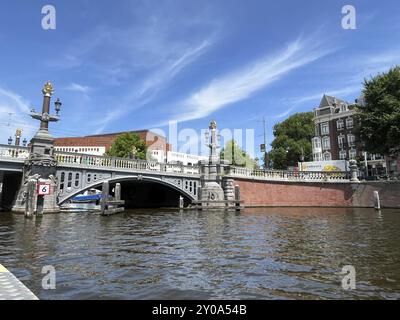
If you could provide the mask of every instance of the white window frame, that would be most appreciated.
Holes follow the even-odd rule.
[[[356,149],[350,149],[349,152],[349,159],[355,159],[357,155],[357,153]]]
[[[313,150],[318,150],[316,149],[322,150],[321,138],[317,137],[315,137],[312,142]]]
[[[316,152],[318,153],[314,153],[313,156],[314,161],[322,161],[322,153],[320,152]]]
[[[320,125],[318,124],[316,125],[315,126],[315,135],[318,136],[320,135]]]
[[[338,136],[338,144],[339,148],[343,148],[346,141],[346,139],[345,135],[342,134]]]
[[[322,150],[330,150],[331,148],[330,143],[330,139],[327,135],[326,137],[323,137],[322,140]]]
[[[321,124],[321,134],[329,134],[329,122],[324,122],[322,123]]]
[[[345,128],[344,124],[345,126],[343,119],[339,119],[338,121],[337,119],[337,130],[343,130]]]
[[[347,134],[347,138],[348,144],[350,147],[353,146],[355,146],[355,135],[353,134]]]
[[[347,118],[346,119],[346,128],[349,129],[353,128],[354,126],[354,119],[351,117]],[[352,124],[349,124],[350,123]]]
[[[323,153],[323,161],[330,161],[332,160],[332,156],[330,152],[327,151]],[[329,157],[326,157],[327,156]]]
[[[340,160],[345,160],[347,156],[347,152],[346,150],[342,150],[339,152],[339,156]]]

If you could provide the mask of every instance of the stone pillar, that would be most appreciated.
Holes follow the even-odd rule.
[[[24,163],[22,183],[12,210],[21,213],[25,212],[25,207],[26,195],[28,191],[28,184],[31,179],[50,185],[50,194],[43,197],[40,201],[40,208],[43,203],[43,209],[39,212],[48,213],[59,213],[60,209],[57,203],[57,198],[58,182],[56,177],[57,169],[57,163],[54,156],[54,140],[48,130],[48,123],[58,121],[59,119],[58,112],[60,108],[56,106],[57,115],[53,116],[49,114],[51,97],[53,92],[53,86],[48,81],[45,85],[42,91],[43,95],[43,105],[42,112],[38,113],[32,110],[31,117],[40,121],[40,127],[30,142],[29,159]]]
[[[239,185],[235,185],[235,199],[236,201],[240,201],[241,199],[240,193],[240,189]]]
[[[181,195],[179,198],[179,207],[181,210],[184,206],[184,199]]]
[[[200,195],[199,193],[199,200],[202,201],[202,206],[209,208],[221,208],[225,207],[225,197],[223,188],[221,186],[221,178],[218,172],[218,166],[220,165],[220,161],[219,156],[217,152],[218,147],[217,130],[217,125],[215,121],[211,121],[209,128],[211,136],[210,137],[210,141],[207,141],[207,145],[210,150],[208,162],[203,160],[201,163],[201,180],[202,190]],[[208,139],[208,136],[205,138]]]
[[[102,185],[102,189],[101,206],[101,214],[105,214],[105,213],[108,208],[109,189],[109,183],[108,181],[104,181]]]
[[[234,179],[230,178],[226,178],[228,179],[224,179],[224,184],[223,182],[224,189],[225,200],[235,200],[235,194]]]
[[[378,210],[382,209],[381,208],[380,201],[379,193],[378,191],[374,191],[373,193],[374,201],[374,208]]]
[[[355,160],[351,160],[349,161],[350,175],[350,181],[353,182],[359,182],[358,176],[358,172],[357,161]]]
[[[33,216],[34,215],[36,210],[37,196],[36,191],[37,181],[32,179],[28,181],[26,190],[25,195],[25,217],[29,218]]]
[[[115,199],[116,201],[120,201],[121,199],[121,185],[120,183],[116,183],[115,188]]]
[[[4,172],[2,171],[0,171],[0,211],[1,209],[2,198],[3,192],[3,180]]]

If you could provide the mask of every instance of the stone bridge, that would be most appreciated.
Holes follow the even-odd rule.
[[[55,152],[57,190],[51,190],[57,194],[57,199],[58,205],[61,205],[73,197],[91,188],[95,188],[101,186],[104,180],[112,183],[124,181],[146,181],[161,184],[176,190],[191,201],[198,200],[197,190],[200,185],[200,166],[185,166],[177,164],[169,164],[150,161],[128,159],[63,152]],[[23,173],[25,162],[28,160],[29,154],[27,147],[21,147],[5,145],[0,145],[0,172],[18,172]]]
[[[369,185],[358,180],[356,161],[350,160],[350,175],[346,172],[298,172],[253,170],[231,166],[219,157],[217,150],[219,146],[216,121],[211,121],[206,139],[209,150],[209,159],[193,166],[186,166],[175,164],[72,153],[59,152],[54,149],[54,139],[49,131],[49,123],[60,121],[59,112],[62,104],[59,100],[55,101],[55,115],[50,115],[50,104],[54,86],[49,82],[42,88],[43,100],[42,113],[31,110],[31,117],[40,121],[40,127],[30,142],[29,147],[19,147],[20,129],[16,134],[16,146],[0,145],[0,180],[1,184],[0,205],[4,206],[5,199],[9,208],[18,212],[24,212],[27,217],[38,214],[59,212],[62,204],[88,189],[100,186],[103,182],[114,183],[123,181],[138,182],[134,197],[139,200],[148,184],[166,186],[167,191],[163,190],[163,197],[171,203],[177,203],[177,193],[184,196],[188,203],[193,203],[207,209],[238,208],[242,200],[246,206],[371,206],[372,195],[379,189],[384,195],[383,204],[398,207],[399,184]],[[155,201],[158,195],[148,191],[149,202]],[[109,191],[106,186],[102,200]],[[44,184],[44,189],[38,188]]]
[[[61,205],[77,195],[91,188],[96,188],[102,185],[103,181],[111,183],[126,181],[140,181],[161,184],[177,191],[191,202],[199,199],[199,187],[201,186],[202,174],[204,174],[200,165],[187,166],[149,161],[90,155],[55,151],[54,156],[56,163],[55,190],[51,190],[57,195],[57,204]],[[274,171],[254,170],[226,165],[220,166],[217,173],[223,188],[230,182],[239,185],[241,180],[256,186],[260,183],[322,183],[326,184],[339,183],[349,183],[349,176],[344,172],[308,172]],[[0,172],[18,172],[23,173],[29,158],[29,152],[27,147],[7,145],[0,145]],[[257,194],[258,186],[256,190],[251,191],[252,194]]]

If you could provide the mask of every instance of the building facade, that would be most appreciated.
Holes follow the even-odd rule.
[[[114,133],[96,135],[77,137],[55,138],[55,148],[57,151],[72,152],[96,155],[104,155],[119,135],[126,133],[137,133],[141,140],[145,141],[149,151],[159,150],[165,153],[171,150],[171,145],[167,143],[166,138],[148,130],[143,130],[139,131],[130,131]]]
[[[362,149],[362,145],[356,132],[358,124],[355,116],[357,112],[357,104],[352,104],[332,96],[324,95],[318,107],[314,109],[315,136],[312,140],[313,160],[318,161],[343,160],[361,159],[360,163],[364,168],[368,168],[368,171],[365,170],[367,175],[381,174],[386,168],[384,157],[377,155],[372,155],[365,153]]]
[[[138,134],[140,138],[146,142],[151,159],[163,163],[171,163],[187,165],[197,165],[200,160],[206,160],[207,157],[183,153],[171,151],[172,147],[167,141],[166,138],[162,136],[147,130],[141,131],[129,131],[129,132]],[[117,137],[122,134],[128,132],[118,132],[120,133],[115,133],[77,137],[59,138],[55,139],[55,150],[65,152],[71,152],[103,156],[111,146]]]
[[[354,116],[356,111],[353,104],[353,106],[342,100],[330,96],[324,95],[319,106],[314,111],[315,136],[312,141],[313,151],[313,157],[314,161],[323,161],[338,160],[353,159],[361,155],[358,142],[356,138],[355,129],[357,124]]]

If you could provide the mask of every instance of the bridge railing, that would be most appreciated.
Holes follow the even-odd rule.
[[[269,171],[261,170],[253,170],[248,168],[238,167],[230,167],[227,172],[227,176],[247,178],[257,180],[299,181],[345,181],[349,179],[349,173],[342,171],[295,171],[273,170]]]
[[[0,144],[0,158],[8,158],[21,159],[25,159],[29,157],[29,151],[28,147],[24,147],[12,145],[6,145]]]
[[[56,151],[55,154],[56,161],[60,164],[75,165],[93,167],[108,169],[123,169],[135,171],[142,171],[165,172],[176,173],[195,174],[199,174],[200,170],[198,166],[186,166],[178,164],[162,163],[154,161],[150,161],[134,159],[129,159],[113,157],[82,154]]]

